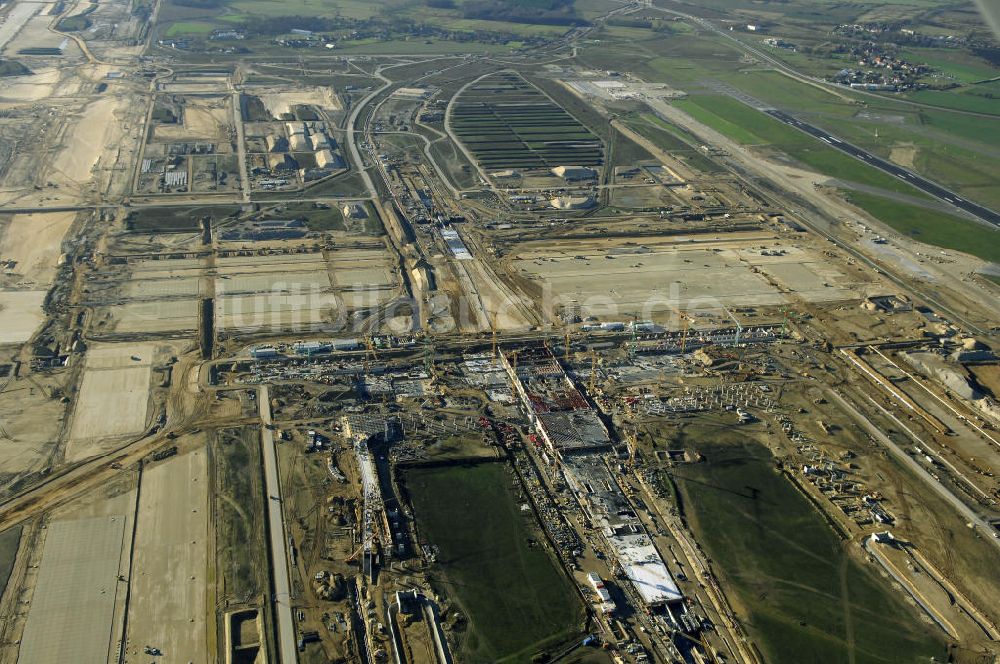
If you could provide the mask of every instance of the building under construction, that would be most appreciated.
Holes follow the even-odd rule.
[[[543,346],[531,346],[500,354],[500,362],[505,369],[535,431],[551,452],[557,455],[582,451],[595,452],[610,448],[611,442],[608,430],[585,396],[578,390],[550,350]]]
[[[584,512],[600,533],[614,563],[629,581],[635,594],[641,599],[643,605],[651,609],[665,607],[669,613],[671,605],[682,601],[684,597],[653,542],[602,458],[598,455],[585,454],[563,457],[561,469],[568,485],[577,497]]]
[[[383,553],[382,542],[391,543],[383,552],[389,557],[406,555],[409,550],[407,531],[391,480],[385,448],[400,437],[401,431],[398,422],[384,417],[359,414],[349,414],[341,418],[343,436],[351,442],[360,472],[363,497],[359,554],[362,558],[362,569],[364,574],[374,577]]]

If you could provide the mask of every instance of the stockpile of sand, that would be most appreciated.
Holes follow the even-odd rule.
[[[313,87],[302,90],[269,93],[258,95],[262,102],[272,116],[278,118],[287,113],[292,113],[292,107],[299,105],[311,105],[330,110],[340,110],[342,106],[339,100],[331,88],[325,87]]]

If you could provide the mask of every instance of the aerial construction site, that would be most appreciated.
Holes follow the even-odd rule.
[[[964,129],[999,112],[992,106],[933,111],[926,96],[884,96],[878,82],[850,85],[815,74],[817,51],[791,52],[781,39],[807,40],[809,17],[771,18],[766,45],[745,2],[732,17],[722,2],[553,1],[535,13],[510,0],[487,12],[474,3],[341,2],[333,11],[307,3],[108,0],[96,3],[8,1],[0,7],[0,661],[477,664],[489,662],[633,663],[944,662],[987,664],[1000,656],[1000,287],[997,171],[975,184],[927,165],[938,141],[988,160],[994,134]],[[933,15],[947,28],[976,21],[955,8]],[[846,118],[890,137],[869,146]],[[911,114],[931,133],[909,136]],[[938,66],[958,67],[955,44]]]

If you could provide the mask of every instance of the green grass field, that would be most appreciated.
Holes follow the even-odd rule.
[[[732,431],[721,432],[715,428],[695,434],[713,442],[699,448],[707,462],[679,467],[675,472],[688,520],[722,578],[733,591],[743,619],[767,661],[818,664],[852,662],[857,664],[930,662],[932,656],[944,661],[946,644],[876,572],[848,555],[843,544],[813,507],[775,468],[767,448]]]
[[[755,97],[782,109],[827,115],[848,117],[853,116],[861,105],[858,96],[846,90],[833,90],[801,82],[788,76],[772,70],[752,70],[726,77],[727,82]]]
[[[676,101],[675,105],[705,124],[736,141],[746,145],[770,145],[784,152],[820,173],[847,182],[852,182],[921,198],[928,198],[925,194],[898,179],[833,148],[812,137],[730,97],[702,95],[693,95],[688,98]]]
[[[1000,231],[963,218],[899,202],[882,197],[860,192],[849,192],[848,197],[851,202],[898,231],[926,244],[964,252],[989,261],[1000,262]]]
[[[961,115],[943,111],[925,110],[920,113],[924,123],[938,130],[976,142],[985,142],[1000,148],[1000,121],[990,118]]]
[[[1000,100],[971,94],[969,88],[965,88],[962,92],[927,90],[922,90],[905,95],[907,99],[938,107],[949,109],[954,109],[992,115],[1000,115]]]
[[[926,64],[938,72],[953,77],[957,82],[968,83],[989,79],[1000,75],[1000,68],[991,67],[986,61],[967,54],[963,51],[935,48],[910,48],[900,52],[900,57],[916,64]]]
[[[691,167],[706,173],[713,173],[722,171],[720,166],[704,155],[694,146],[698,144],[697,140],[678,127],[651,113],[641,113],[633,116],[628,116],[623,119],[624,124],[634,131],[653,143],[661,149],[681,159]]]
[[[239,207],[226,205],[216,206],[166,207],[152,207],[133,211],[127,219],[126,228],[138,232],[162,232],[162,233],[195,231],[201,228],[201,218],[210,217],[214,220],[220,221],[226,218],[235,216],[239,211]]]
[[[357,0],[339,0],[335,3],[326,2],[319,0],[237,0],[228,4],[232,9],[242,13],[260,16],[318,16],[331,18],[339,15],[346,18],[361,19],[367,19],[377,14],[380,9],[380,3]]]
[[[264,527],[261,502],[263,492],[259,476],[250,470],[260,463],[259,434],[250,429],[228,429],[220,431],[213,451],[218,470],[215,480],[215,505],[218,522],[216,540],[219,568],[225,590],[231,597],[247,597],[261,591],[263,579],[261,564],[257,557],[263,549]]]
[[[175,37],[184,35],[205,36],[211,33],[217,26],[209,23],[194,21],[179,21],[170,25],[165,34],[168,37]]]
[[[526,662],[537,652],[579,635],[583,622],[583,609],[568,581],[542,543],[543,538],[531,512],[524,512],[518,507],[525,498],[515,496],[513,473],[508,464],[492,462],[475,465],[407,470],[404,481],[412,502],[421,538],[439,548],[438,564],[434,569],[435,582],[449,599],[457,602],[469,623],[461,638],[457,662]]]
[[[203,36],[215,28],[242,24],[268,18],[302,17],[306,23],[311,18],[389,21],[403,18],[413,23],[442,26],[455,33],[479,31],[509,35],[514,38],[505,44],[455,40],[444,38],[426,39],[401,35],[397,38],[345,40],[338,43],[337,52],[365,54],[426,54],[480,52],[504,52],[522,45],[521,40],[540,37],[559,37],[570,28],[564,26],[469,19],[464,18],[460,2],[453,8],[431,8],[424,1],[398,0],[379,0],[371,3],[361,0],[338,0],[332,3],[319,0],[228,0],[215,7],[190,7],[167,2],[161,12],[159,22],[166,36]],[[270,39],[249,38],[242,45],[257,52],[285,52],[269,46]]]

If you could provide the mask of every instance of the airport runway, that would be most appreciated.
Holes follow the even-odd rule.
[[[967,200],[945,188],[908,170],[843,141],[818,128],[778,110],[770,109],[763,111],[773,117],[827,143],[832,146],[889,174],[895,176],[928,194],[995,226],[1000,227],[1000,213]]]

